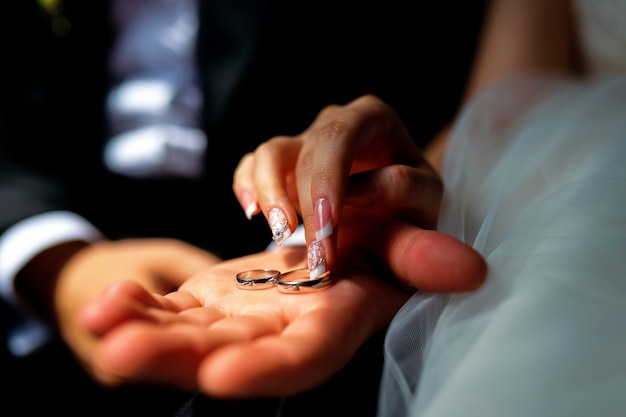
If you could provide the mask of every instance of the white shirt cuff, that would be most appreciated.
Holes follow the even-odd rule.
[[[93,242],[104,238],[103,234],[81,216],[70,212],[57,211],[37,215],[24,220],[10,227],[5,233],[0,236],[0,295],[10,302],[19,307],[19,302],[14,287],[14,280],[16,275],[31,259],[44,250],[57,244],[74,240],[80,240],[88,242]]]

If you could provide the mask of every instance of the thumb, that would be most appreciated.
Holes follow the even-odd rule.
[[[383,256],[391,270],[400,281],[422,291],[431,292],[456,292],[471,291],[480,287],[487,277],[487,263],[481,255],[470,246],[451,236],[442,232],[430,230],[424,230],[407,223],[400,223],[390,229],[385,239],[384,252]]]

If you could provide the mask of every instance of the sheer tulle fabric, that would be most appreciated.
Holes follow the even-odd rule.
[[[430,417],[461,416],[613,416],[626,414],[626,77],[612,77],[584,83],[532,77],[509,80],[491,88],[469,105],[455,127],[444,168],[445,194],[439,227],[478,249],[489,262],[488,282],[477,292],[451,295],[416,294],[395,317],[387,334],[379,411],[381,417],[421,416]]]

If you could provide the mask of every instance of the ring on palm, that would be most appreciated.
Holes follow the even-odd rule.
[[[319,275],[315,278],[311,279],[307,268],[303,268],[287,272],[280,275],[275,282],[277,285],[280,292],[287,293],[306,293],[315,292],[325,288],[332,283],[333,279],[330,271],[327,271]]]
[[[274,286],[276,279],[280,276],[280,271],[271,269],[256,269],[245,271],[236,274],[236,279],[238,287],[242,289],[265,289]]]
[[[254,269],[241,272],[236,274],[236,282],[239,289],[254,290],[266,289],[277,285],[279,291],[283,293],[306,293],[315,292],[325,288],[331,284],[333,280],[331,272],[327,271],[311,280],[307,267],[282,273],[278,270],[270,269]]]

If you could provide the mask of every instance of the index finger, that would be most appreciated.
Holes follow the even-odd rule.
[[[374,96],[367,95],[355,100],[345,106],[335,106],[323,111],[313,124],[303,135],[304,143],[296,169],[298,195],[309,253],[308,265],[313,275],[321,273],[333,266],[336,260],[336,232],[341,216],[349,175],[394,163],[404,163],[408,165],[423,163],[423,159],[402,122],[393,109]]]

